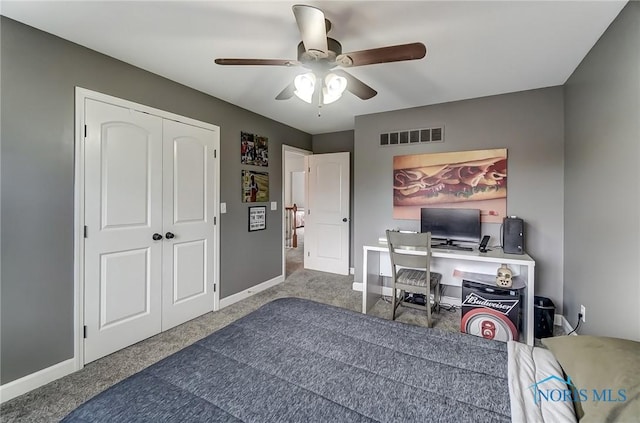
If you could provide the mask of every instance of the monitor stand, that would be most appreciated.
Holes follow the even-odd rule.
[[[474,249],[471,247],[466,247],[458,245],[453,243],[452,240],[446,240],[445,242],[432,245],[432,248],[439,249],[457,250],[462,251],[471,251]]]

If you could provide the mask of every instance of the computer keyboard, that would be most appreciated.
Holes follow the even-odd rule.
[[[431,246],[432,249],[442,249],[449,250],[468,251],[473,251],[473,247],[468,247],[452,245],[440,244],[436,244]]]

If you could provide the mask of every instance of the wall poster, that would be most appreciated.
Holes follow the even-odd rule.
[[[246,203],[253,202],[265,202],[269,201],[269,177],[268,172],[260,172],[249,170],[242,170],[242,202]]]
[[[241,132],[241,164],[268,167],[268,139],[269,138],[245,132]]]
[[[507,184],[507,149],[500,149],[394,156],[393,163],[393,219],[420,219],[420,207],[465,208],[481,209],[481,222],[501,223],[506,214]]]
[[[248,228],[249,232],[254,231],[262,230],[266,229],[266,206],[255,206],[249,207],[248,222]]]

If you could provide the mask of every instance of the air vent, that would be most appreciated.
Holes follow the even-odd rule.
[[[380,134],[380,146],[385,146],[404,145],[425,143],[444,142],[444,128],[442,126],[438,127],[394,131]]]

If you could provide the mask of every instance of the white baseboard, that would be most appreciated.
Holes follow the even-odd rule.
[[[226,307],[237,302],[245,299],[250,297],[255,294],[265,290],[274,286],[284,281],[284,275],[279,275],[279,276],[237,293],[221,299],[219,303],[221,309]]]
[[[568,321],[563,315],[560,315],[556,314],[554,318],[554,325],[561,326],[567,334],[568,334],[573,331],[573,328]],[[570,335],[575,336],[579,335],[575,331]]]
[[[72,358],[16,380],[0,386],[0,403],[3,403],[53,381],[76,371],[76,359]],[[220,309],[228,306],[276,285],[284,281],[284,276],[280,275],[272,279],[220,300]]]
[[[3,403],[26,393],[30,391],[76,371],[76,366],[75,358],[72,358],[18,379],[0,386],[0,403]]]

